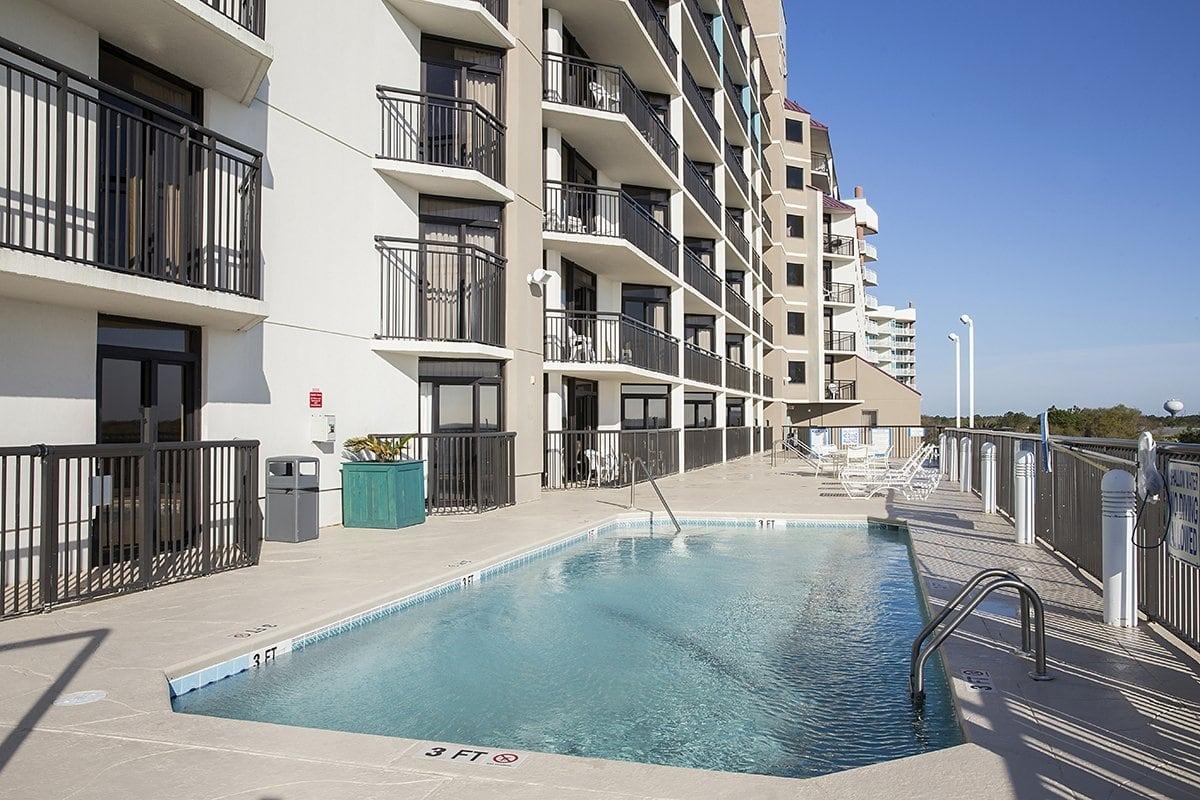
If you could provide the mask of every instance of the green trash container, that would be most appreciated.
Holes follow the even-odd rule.
[[[423,523],[425,519],[425,496],[424,461],[414,460],[395,462],[360,461],[342,463],[342,488],[343,526],[351,528],[397,529]]]

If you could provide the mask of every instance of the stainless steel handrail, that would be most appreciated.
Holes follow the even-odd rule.
[[[630,497],[629,508],[632,509],[635,505],[635,495],[637,483],[637,466],[641,465],[642,470],[655,492],[660,502],[668,514],[676,533],[681,533],[681,528],[674,514],[662,493],[653,476],[649,471],[644,461],[639,457],[629,457],[631,472]]]
[[[1054,679],[1046,671],[1044,609],[1040,596],[1023,581],[1005,578],[992,582],[974,596],[939,632],[929,645],[920,651],[912,666],[910,674],[910,694],[914,702],[921,702],[924,697],[923,678],[925,662],[966,619],[990,593],[1001,589],[1013,589],[1027,598],[1033,609],[1035,669],[1028,674],[1034,681],[1048,681]]]
[[[923,644],[928,637],[959,605],[969,593],[985,580],[999,578],[1020,581],[1021,577],[1008,570],[995,568],[982,570],[965,583],[956,596],[944,605],[943,609],[923,628],[912,643],[910,663],[915,664]],[[1021,617],[1022,637],[1021,652],[1028,653],[1030,649],[1029,608],[1029,600],[1022,593],[1021,598]]]

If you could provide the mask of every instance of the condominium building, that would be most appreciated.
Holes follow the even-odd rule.
[[[905,308],[877,304],[873,309],[868,303],[867,320],[867,339],[870,359],[879,367],[905,385],[916,387],[916,354],[915,350],[916,322],[916,310],[911,305]]]
[[[108,454],[168,443],[221,458],[247,440],[260,442],[253,458],[294,452],[320,458],[323,522],[339,521],[342,444],[351,435],[411,435],[404,454],[424,460],[430,511],[480,510],[537,498],[546,488],[621,484],[639,461],[653,475],[695,468],[769,447],[773,426],[856,419],[916,424],[918,397],[869,362],[862,291],[873,215],[866,203],[839,199],[826,129],[784,98],[786,67],[782,7],[774,0],[465,0],[257,0],[9,0],[0,7],[3,160],[0,214],[0,446],[96,443]],[[137,494],[132,479],[115,474],[115,493]]]

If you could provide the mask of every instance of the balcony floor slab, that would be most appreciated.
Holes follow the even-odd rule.
[[[557,250],[570,259],[592,271],[617,280],[648,283],[652,285],[678,285],[682,281],[625,239],[615,237],[544,231],[543,238],[545,249]]]
[[[592,109],[545,100],[542,104],[543,126],[559,129],[566,139],[594,166],[613,181],[679,190],[679,182],[671,168],[662,160],[628,118],[622,113]]]
[[[478,43],[504,49],[513,49],[516,45],[516,38],[476,0],[387,0],[387,2],[420,28],[422,32],[457,40]]]
[[[504,203],[511,202],[515,197],[513,191],[504,185],[476,170],[377,157],[373,159],[373,168],[382,175],[398,181],[423,194],[432,194]]]
[[[453,358],[495,360],[511,360],[515,357],[512,349],[474,342],[452,341],[441,341],[393,338],[377,338],[372,341],[372,350],[378,353],[408,355],[418,357]]]

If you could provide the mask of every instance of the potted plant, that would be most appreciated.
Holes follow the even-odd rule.
[[[343,523],[344,527],[396,529],[422,523],[425,519],[425,488],[424,469],[422,460],[404,458],[406,447],[413,435],[396,437],[365,436],[348,439],[344,444],[346,459],[342,466],[342,489]]]

